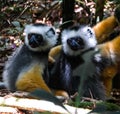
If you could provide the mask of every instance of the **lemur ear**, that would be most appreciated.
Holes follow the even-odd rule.
[[[50,38],[55,36],[56,34],[55,30],[51,27],[46,33],[47,36],[50,37]]]

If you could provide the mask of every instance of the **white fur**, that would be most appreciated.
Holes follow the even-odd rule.
[[[113,63],[116,63],[116,60],[118,60],[114,51],[113,52],[113,48],[114,50],[113,45],[109,44],[110,45],[109,54],[110,52],[110,57]]]
[[[68,30],[64,30],[62,33],[62,39],[63,49],[65,53],[70,55],[75,56],[81,54],[81,52],[82,52],[88,49],[96,46],[97,42],[94,32],[95,31],[91,30],[93,29],[87,26],[85,26],[81,28],[77,31],[73,30],[69,30],[68,28]],[[79,37],[83,38],[85,44],[85,48],[83,49],[82,49],[75,51],[71,49],[67,43],[67,39],[72,38],[70,37],[75,37],[76,36],[81,36]],[[88,32],[88,29],[94,34],[92,35]]]
[[[48,32],[51,27],[49,26],[35,26],[31,24],[32,25],[28,25],[26,26],[24,31],[25,35],[25,43],[29,48],[30,49],[33,51],[44,51],[52,47],[56,44],[57,39],[57,35],[55,34],[54,36],[52,33],[46,34],[47,30]],[[35,33],[40,34],[45,37],[44,38],[44,39],[46,43],[43,47],[43,45],[36,48],[32,48],[29,44],[28,41],[28,37],[27,37],[29,33]],[[55,30],[54,27],[53,29]]]
[[[8,77],[9,75],[8,68],[12,66],[11,65],[13,61],[10,59],[14,59],[21,49],[22,48],[22,44],[20,47],[16,49],[17,50],[13,52],[11,56],[8,57],[8,61],[5,62],[5,65],[3,73],[3,80],[5,85],[9,90],[9,82]]]

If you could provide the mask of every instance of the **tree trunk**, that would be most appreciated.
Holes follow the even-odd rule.
[[[103,18],[104,9],[104,5],[106,0],[97,0],[96,5],[95,19],[95,24],[97,21],[97,19],[98,17],[100,22]]]
[[[62,26],[62,28],[66,28],[70,26],[72,23],[73,25],[72,19],[73,21],[74,10],[74,6],[75,0],[63,0],[62,7],[62,11],[63,23],[67,23],[66,22],[68,23],[63,25],[65,26]]]

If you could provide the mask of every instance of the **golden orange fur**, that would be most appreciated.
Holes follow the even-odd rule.
[[[36,64],[36,65],[29,70],[27,71],[29,72],[25,72],[21,74],[19,75],[21,75],[19,79],[16,83],[16,86],[19,91],[22,91],[31,92],[37,89],[42,89],[50,93],[52,93],[56,96],[62,96],[66,98],[69,98],[69,94],[68,96],[67,92],[60,90],[51,90],[45,82],[43,78],[42,77],[42,73],[41,68],[40,66]]]
[[[98,42],[99,43],[103,42],[105,40],[109,37],[110,34],[118,24],[117,19],[116,20],[115,16],[111,16],[98,23],[94,26],[93,27],[94,33],[95,31],[96,38]]]
[[[49,55],[50,57],[55,58],[55,56],[59,54],[62,48],[62,45],[59,45],[54,47],[50,50]]]
[[[42,77],[42,74],[41,69],[39,65],[36,65],[29,70],[27,71],[29,72],[25,72],[21,74],[19,75],[21,75],[19,79],[16,83],[16,85],[17,89],[21,91],[25,91],[29,92],[34,91],[34,90],[39,88],[40,89],[46,90],[47,92],[51,92],[51,91],[44,81]]]
[[[110,93],[112,89],[112,81],[114,77],[117,73],[118,72],[118,68],[120,65],[120,36],[117,36],[117,37],[113,39],[113,40],[100,45],[98,45],[99,50],[100,48],[100,52],[102,56],[102,57],[109,58],[110,60],[113,64],[104,69],[101,75],[102,75],[102,79],[106,89],[106,92],[107,96],[110,96]]]

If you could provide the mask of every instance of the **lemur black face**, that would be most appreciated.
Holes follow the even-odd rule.
[[[27,35],[29,36],[28,37],[29,45],[33,48],[34,48],[38,47],[43,44],[43,36],[41,34],[31,33]]]
[[[74,37],[67,39],[67,43],[70,47],[72,50],[76,50],[83,49],[85,45],[83,39],[78,36],[79,37]]]

